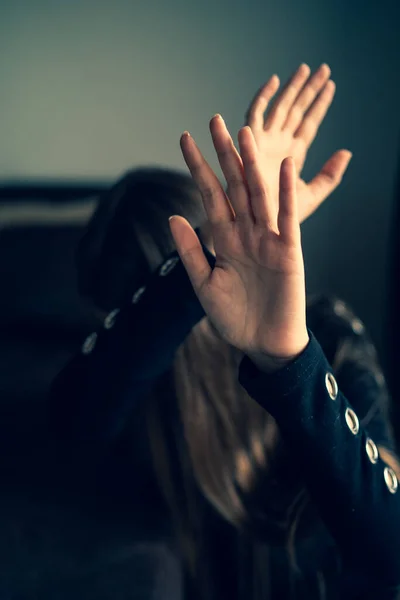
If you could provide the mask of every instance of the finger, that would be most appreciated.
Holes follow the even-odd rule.
[[[250,196],[250,202],[255,222],[258,225],[272,229],[276,229],[276,207],[273,199],[268,198],[268,190],[264,175],[260,163],[259,154],[251,128],[246,126],[239,131],[238,138],[243,165]]]
[[[277,75],[273,75],[267,83],[258,90],[250,105],[245,117],[245,123],[250,126],[253,130],[261,130],[264,126],[264,114],[272,97],[273,97],[279,88],[280,82]]]
[[[319,127],[327,112],[334,98],[336,88],[335,83],[329,79],[322,91],[306,114],[295,133],[295,137],[303,139],[307,148],[311,145],[317,134]]]
[[[298,128],[302,121],[306,112],[312,104],[317,96],[323,88],[330,77],[331,71],[328,65],[322,64],[317,70],[309,79],[293,103],[283,127],[293,133]]]
[[[287,118],[290,109],[304,84],[309,76],[310,72],[309,66],[302,63],[295,73],[286,85],[275,101],[265,122],[265,129],[281,129]]]
[[[352,153],[347,150],[339,150],[327,161],[319,173],[309,182],[308,187],[311,192],[312,199],[309,214],[311,214],[336,188],[340,183],[345,172],[352,157]]]
[[[279,233],[284,242],[292,245],[298,243],[300,229],[298,215],[298,208],[296,188],[297,175],[294,161],[292,157],[288,157],[283,160],[281,164],[279,182],[279,200],[278,223]]]
[[[198,185],[203,201],[204,206],[208,219],[212,225],[219,223],[234,220],[233,212],[225,193],[217,177],[201,153],[194,140],[187,131],[181,137],[180,143],[184,159],[196,184]]]
[[[200,293],[202,288],[208,279],[212,270],[204,254],[201,244],[197,235],[187,220],[181,216],[173,215],[169,220],[171,232],[177,249],[194,289],[196,294]]]
[[[227,181],[227,195],[235,213],[236,219],[249,219],[253,220],[253,216],[249,196],[247,185],[245,179],[243,165],[241,157],[236,149],[223,119],[220,115],[216,115],[210,122],[210,128],[214,145],[222,171]]]

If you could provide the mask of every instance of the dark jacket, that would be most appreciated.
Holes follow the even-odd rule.
[[[308,310],[309,344],[300,357],[279,372],[267,375],[260,372],[246,356],[239,368],[239,382],[249,394],[275,418],[284,441],[304,481],[312,502],[322,520],[319,541],[308,548],[306,540],[301,553],[305,575],[298,584],[296,598],[319,599],[318,571],[327,572],[327,598],[393,600],[400,589],[400,497],[395,473],[377,455],[377,445],[393,449],[387,416],[387,395],[384,380],[376,360],[375,351],[362,324],[342,302],[321,298],[310,305]],[[87,460],[106,464],[108,452],[133,416],[138,432],[142,429],[142,400],[156,382],[167,375],[177,349],[204,313],[195,296],[182,264],[175,253],[133,296],[133,302],[109,314],[102,329],[89,335],[83,344],[81,354],[75,357],[60,374],[53,386],[50,412],[59,436],[73,440],[76,462],[88,465]],[[251,580],[236,582],[236,565],[240,562],[240,572],[248,561],[250,574],[251,556],[238,556],[235,543],[236,531],[207,507],[215,522],[212,561],[216,584],[208,598],[252,598]],[[272,598],[290,598],[287,577],[278,575],[288,560],[277,546],[272,559]],[[135,477],[129,472],[121,472],[117,466],[109,481]],[[192,590],[185,595],[190,600],[195,596]],[[208,260],[213,264],[213,257],[207,253]],[[225,570],[229,574],[224,578],[220,573]],[[351,345],[351,355],[345,354]]]

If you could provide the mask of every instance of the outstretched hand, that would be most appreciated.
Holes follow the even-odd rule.
[[[265,113],[272,98],[279,88],[279,78],[275,75],[258,91],[246,114],[246,123],[251,128],[260,153],[261,163],[264,169],[270,169],[273,164],[278,165],[287,156],[293,156],[296,172],[296,185],[300,223],[307,219],[336,188],[340,183],[353,154],[347,150],[339,150],[333,154],[314,178],[308,184],[300,177],[309,147],[317,135],[320,126],[332,102],[335,92],[335,84],[330,78],[331,71],[328,65],[323,64],[310,77],[310,69],[306,64],[302,64],[273,103],[265,117]],[[278,186],[277,179],[273,185]]]
[[[296,357],[305,347],[309,340],[305,318],[305,281],[297,203],[295,162],[290,156],[277,166],[273,160],[270,169],[265,169],[265,164],[250,127],[241,128],[238,135],[240,155],[236,148],[221,116],[215,115],[210,124],[212,138],[227,185],[226,194],[217,177],[202,155],[193,138],[186,131],[181,138],[181,149],[192,176],[200,190],[212,233],[216,257],[215,267],[211,269],[204,255],[199,239],[191,226],[183,217],[175,215],[170,220],[171,230],[179,253],[198,298],[211,322],[225,341],[262,363],[262,357],[286,361]],[[279,190],[272,184],[275,177],[279,178]]]

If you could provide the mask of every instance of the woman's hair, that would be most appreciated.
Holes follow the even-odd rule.
[[[254,583],[247,580],[248,572],[243,572],[243,585],[249,592],[253,584],[254,593],[245,595],[250,599],[265,600],[269,597],[268,547],[263,538],[291,545],[290,537],[296,528],[297,513],[304,501],[304,489],[281,443],[275,420],[250,397],[238,383],[237,373],[242,353],[227,344],[217,336],[208,319],[204,318],[194,328],[177,352],[171,373],[161,379],[148,400],[148,419],[150,439],[155,469],[162,492],[170,508],[186,568],[191,578],[190,598],[211,599],[215,593],[214,582],[210,578],[210,565],[216,558],[216,572],[226,544],[223,527],[220,534],[207,506],[212,506],[225,522],[241,532],[238,543],[245,548],[251,539]],[[214,550],[219,541],[221,545],[221,555]],[[177,406],[175,412],[171,405],[175,402]]]
[[[109,190],[100,197],[98,204],[77,250],[78,284],[80,293],[91,300],[97,308],[108,311],[120,306],[147,278],[150,273],[156,269],[175,248],[167,219],[174,214],[182,215],[196,228],[204,224],[206,217],[200,194],[197,187],[190,176],[179,172],[162,168],[143,167],[128,172]]]
[[[287,565],[287,580],[295,600],[297,581],[301,586],[302,575],[297,556],[298,541],[315,537],[312,550],[318,560],[320,535],[324,536],[324,525],[308,494],[294,460],[282,442],[275,420],[252,399],[238,383],[237,373],[242,354],[221,340],[205,317],[194,328],[177,352],[171,375],[160,381],[148,403],[149,432],[157,477],[174,519],[184,559],[193,581],[192,598],[208,599],[213,597],[213,583],[207,580],[209,561],[223,562],[224,545],[220,546],[220,552],[213,550],[219,533],[198,495],[205,497],[219,514],[239,531],[237,542],[240,554],[251,554],[252,569],[248,570],[239,563],[235,575],[247,591],[248,600],[271,600],[270,582],[273,571],[269,557],[270,544],[286,547]],[[313,328],[327,354],[340,388],[346,380],[341,376],[350,366],[365,383],[379,389],[375,401],[366,414],[359,414],[361,426],[366,427],[377,412],[390,424],[389,399],[374,346],[366,340],[354,335],[339,335],[332,346],[332,328],[348,323],[348,332],[355,317],[354,313],[341,302],[341,315],[339,319],[335,313],[335,298],[308,297],[308,312],[313,322]],[[327,586],[334,570],[339,574],[340,564],[337,556],[332,556],[334,564],[328,566],[329,575],[315,567],[315,592],[321,600],[327,597]],[[400,475],[399,463],[395,453],[379,445],[380,457]],[[181,423],[173,435],[168,396],[179,405],[175,419]],[[389,437],[393,437],[389,426]]]
[[[238,556],[250,557],[252,581],[248,581],[248,570],[240,565],[250,564],[244,559],[239,561],[237,577],[249,600],[265,600],[270,598],[270,568],[268,539],[272,543],[286,543],[288,559],[288,580],[293,581],[293,592],[297,573],[295,548],[297,538],[320,523],[292,460],[280,438],[275,420],[253,400],[237,382],[237,371],[242,355],[219,338],[205,317],[198,323],[178,350],[171,370],[157,381],[147,401],[148,430],[156,476],[173,518],[183,560],[192,585],[189,597],[210,600],[213,596],[213,576],[224,556],[224,534],[234,528],[241,532],[236,541]],[[189,176],[164,169],[147,168],[131,171],[102,197],[79,247],[77,256],[80,291],[100,309],[109,310],[121,305],[171,253],[174,248],[167,217],[177,213],[187,218],[195,228],[204,224],[205,216],[199,192]],[[341,367],[350,361],[360,362],[359,347],[347,339],[328,357],[340,382]],[[380,374],[376,357],[372,349],[370,355],[362,353],[365,368],[371,373]],[[316,572],[316,584],[320,597],[324,598],[325,574]],[[385,387],[376,402],[386,404]],[[366,426],[374,411],[370,411],[360,423]],[[397,461],[388,453],[386,459],[397,469]],[[332,318],[332,300],[328,311]],[[218,521],[215,517],[216,512],[223,517]],[[319,327],[317,318],[313,331]]]

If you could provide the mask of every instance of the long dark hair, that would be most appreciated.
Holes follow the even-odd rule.
[[[150,273],[157,268],[174,249],[174,243],[168,224],[168,218],[173,214],[184,214],[196,229],[206,222],[206,218],[200,194],[191,177],[179,172],[163,168],[141,167],[126,173],[119,181],[100,197],[98,204],[77,250],[78,282],[80,293],[91,300],[97,308],[107,311],[114,309],[127,300],[127,296],[144,282]]]
[[[189,597],[208,600],[219,596],[212,578],[219,569],[209,563],[221,560],[211,547],[216,544],[214,524],[219,520],[231,525],[226,531],[236,531],[237,554],[249,558],[240,562],[235,584],[231,579],[232,599],[242,597],[238,590],[241,586],[249,600],[269,600],[271,574],[269,541],[286,546],[288,574],[294,599],[296,588],[295,581],[301,574],[297,566],[296,541],[302,534],[302,524],[307,523],[307,532],[321,530],[318,516],[282,442],[274,419],[248,396],[237,382],[237,369],[242,355],[219,339],[205,317],[193,330],[177,352],[171,371],[156,383],[147,401],[148,428],[156,477],[170,509],[191,591]],[[174,248],[167,217],[176,213],[185,216],[194,227],[204,224],[205,216],[199,192],[190,177],[173,171],[147,168],[129,172],[101,199],[78,250],[78,272],[81,292],[102,310],[110,310],[121,305],[169,255]],[[349,361],[365,362],[364,368],[379,377],[380,369],[373,349],[359,357],[359,349],[346,338],[328,357],[340,383],[342,365]],[[320,314],[327,310],[333,315],[334,299],[324,303],[313,297],[308,303],[308,310]],[[315,589],[321,599],[325,597],[326,578],[322,570],[315,576]],[[381,456],[397,470],[397,464],[390,453],[381,448]],[[386,389],[382,383],[378,404],[387,405]],[[341,313],[351,321],[355,317],[346,307]],[[366,425],[374,411],[370,411],[361,424]],[[166,414],[168,404],[175,409]]]

